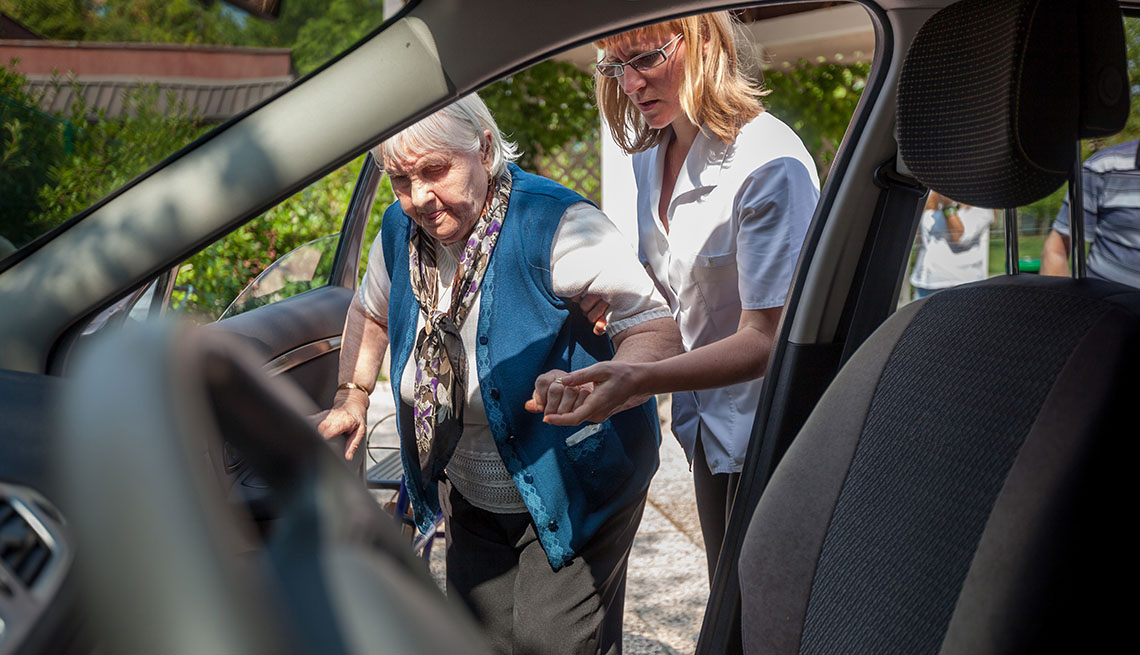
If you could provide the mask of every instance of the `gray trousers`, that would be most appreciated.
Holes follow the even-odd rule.
[[[712,474],[706,460],[701,436],[699,431],[692,466],[694,477],[694,484],[698,516],[706,551],[709,581],[711,587],[717,566],[718,560],[723,544],[728,521],[740,476],[739,473]]]
[[[609,519],[577,555],[571,564],[553,572],[528,514],[495,514],[472,506],[446,480],[440,486],[440,499],[446,522],[446,573],[448,597],[461,601],[477,618],[496,652],[517,655],[608,655],[621,653],[626,570],[629,552],[643,513],[645,495]]]

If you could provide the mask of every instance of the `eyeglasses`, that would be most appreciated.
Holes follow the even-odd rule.
[[[625,74],[625,66],[629,66],[640,72],[644,72],[664,64],[675,50],[675,44],[684,35],[678,34],[660,48],[645,52],[626,62],[614,62],[604,61],[596,64],[597,71],[603,76],[611,78],[618,78]],[[667,47],[674,46],[673,51],[666,52]]]

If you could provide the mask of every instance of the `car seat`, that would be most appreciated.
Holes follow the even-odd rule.
[[[1131,549],[1120,533],[1132,511],[1126,473],[1131,466],[1140,353],[1140,291],[1104,281],[1009,275],[948,290],[902,308],[881,325],[840,371],[778,465],[752,516],[739,561],[744,649],[748,653],[997,653],[1107,649],[1128,636],[1127,603],[1118,599],[1134,572]],[[1077,140],[1120,130],[1129,111],[1120,10],[1113,1],[1021,0],[964,0],[936,13],[918,32],[907,54],[898,89],[898,139],[902,158],[919,182],[973,206],[1004,208],[1027,204],[1051,192],[1079,167]]]

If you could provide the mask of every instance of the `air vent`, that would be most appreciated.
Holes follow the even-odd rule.
[[[0,562],[20,580],[26,588],[31,588],[39,578],[51,556],[51,550],[36,531],[7,499],[0,498]]]

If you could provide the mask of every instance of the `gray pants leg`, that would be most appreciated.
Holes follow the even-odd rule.
[[[617,655],[621,653],[625,584],[628,555],[644,509],[645,496],[609,519],[569,565],[554,573],[540,544],[528,514],[493,514],[470,505],[449,483],[442,484],[440,496],[446,520],[448,596],[461,600],[480,622],[496,652],[518,655]]]
[[[702,441],[698,432],[693,462],[694,485],[699,521],[705,545],[710,587],[714,577],[718,559],[723,543],[729,515],[740,475],[736,473],[712,474],[705,457]]]

